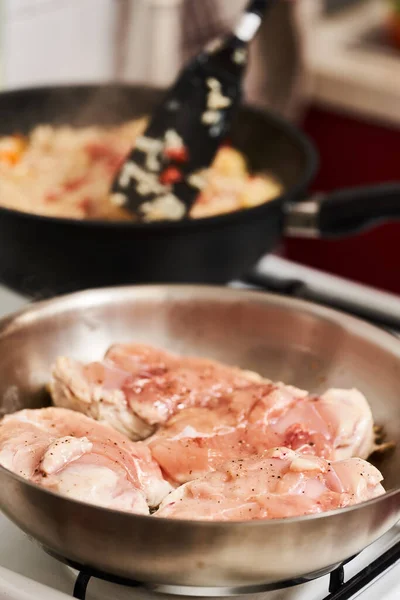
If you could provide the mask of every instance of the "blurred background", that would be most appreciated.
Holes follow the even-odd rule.
[[[245,85],[248,102],[269,108],[296,122],[314,141],[320,153],[320,170],[313,185],[315,190],[330,190],[340,187],[399,179],[400,172],[400,0],[282,0],[275,8],[252,46],[250,66]],[[56,83],[118,81],[166,86],[172,81],[183,61],[196,52],[206,41],[231,28],[246,1],[242,0],[0,0],[1,14],[0,43],[1,89]],[[400,234],[400,224],[392,223],[344,240],[328,241],[286,239],[277,252],[291,260],[400,294],[400,278],[397,263]]]

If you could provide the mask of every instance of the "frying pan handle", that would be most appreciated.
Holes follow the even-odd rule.
[[[391,182],[372,186],[343,189],[325,194],[317,194],[309,199],[301,202],[290,205],[287,209],[287,216],[285,234],[289,236],[304,237],[343,237],[374,226],[382,222],[400,219],[400,182]]]

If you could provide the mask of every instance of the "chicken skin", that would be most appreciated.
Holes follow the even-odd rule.
[[[210,360],[198,358],[182,357],[149,346],[130,344],[116,344],[109,349],[103,361],[84,364],[66,357],[59,357],[53,368],[50,389],[53,401],[56,406],[77,410],[99,421],[105,421],[132,439],[143,439],[152,433],[156,427],[167,422],[174,414],[183,408],[193,406],[205,406],[215,403],[235,390],[243,389],[262,378],[256,374]]]
[[[217,521],[238,521],[260,519],[275,519],[313,514],[350,506],[381,495],[386,491],[381,484],[382,475],[375,467],[362,459],[354,458],[333,462],[310,455],[303,455],[289,449],[281,447],[269,450],[261,456],[232,460],[222,464],[214,471],[181,486],[165,498],[155,516],[159,517],[179,519]]]
[[[172,489],[164,479],[158,465],[153,459],[149,450],[144,444],[133,442],[109,426],[97,422],[79,413],[65,409],[51,408],[23,410],[4,417],[0,422],[0,465],[33,482],[53,491],[78,500],[110,508],[141,514],[149,514],[149,507],[156,507]]]
[[[184,483],[199,477],[217,468],[219,464],[233,458],[245,458],[260,454],[271,447],[284,446],[301,453],[316,455],[329,460],[347,459],[355,456],[367,458],[372,448],[373,440],[373,419],[368,403],[362,394],[356,390],[345,390],[331,389],[320,397],[312,396],[301,390],[280,383],[268,386],[259,384],[233,393],[229,403],[222,403],[213,409],[205,407],[183,409],[145,442],[151,450],[153,456],[170,480],[177,483]]]

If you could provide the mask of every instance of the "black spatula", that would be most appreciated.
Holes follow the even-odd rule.
[[[178,220],[186,217],[203,184],[200,172],[211,164],[221,142],[225,139],[241,96],[241,81],[247,62],[247,46],[258,30],[265,12],[274,0],[252,0],[242,17],[235,31],[229,36],[210,45],[185,67],[159,107],[154,113],[144,135],[137,139],[135,147],[124,163],[114,182],[112,190],[112,201],[123,206],[140,220],[146,221],[161,220]]]

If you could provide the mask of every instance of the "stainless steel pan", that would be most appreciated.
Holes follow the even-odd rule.
[[[208,356],[262,372],[266,376],[318,391],[330,386],[357,386],[367,395],[378,423],[384,425],[389,438],[397,442],[397,450],[379,465],[384,474],[388,494],[361,505],[320,515],[282,520],[229,523],[176,521],[133,515],[91,506],[55,495],[31,484],[4,469],[0,469],[0,505],[5,514],[50,552],[65,561],[119,577],[133,579],[166,589],[177,591],[173,586],[195,586],[188,592],[197,593],[196,586],[207,587],[201,595],[215,593],[215,587],[222,587],[224,592],[247,591],[279,585],[286,581],[307,579],[328,570],[365,548],[395,524],[400,515],[399,447],[400,443],[400,341],[368,324],[325,308],[300,301],[262,293],[196,286],[151,286],[106,289],[75,294],[35,305],[0,322],[0,392],[2,412],[11,412],[24,407],[40,407],[47,400],[42,388],[48,380],[50,365],[57,355],[66,353],[85,360],[101,356],[111,342],[135,340],[167,347],[176,351]]]

